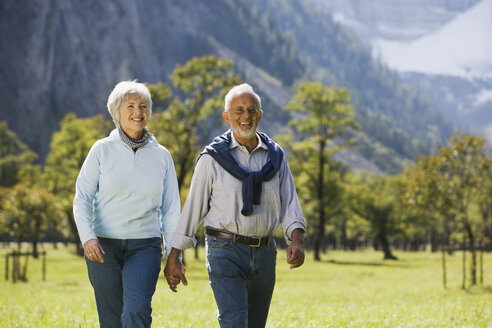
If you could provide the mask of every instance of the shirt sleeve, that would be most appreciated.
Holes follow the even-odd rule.
[[[93,201],[98,188],[100,173],[100,162],[97,154],[98,152],[98,145],[96,142],[90,150],[82,166],[76,181],[76,190],[73,205],[73,210],[74,218],[82,245],[84,245],[88,240],[97,239],[92,227],[93,217]]]
[[[171,247],[170,245],[173,233],[176,229],[180,214],[180,199],[176,173],[174,164],[171,156],[167,151],[166,154],[167,174],[163,182],[163,189],[161,211],[161,227],[164,240],[166,258],[170,253]]]
[[[299,228],[306,232],[306,224],[297,194],[292,176],[285,156],[279,172],[280,176],[280,186],[281,208],[281,222],[284,233],[284,236],[288,244],[292,241],[291,236],[293,230]]]
[[[211,195],[213,182],[212,165],[213,159],[208,155],[202,155],[197,162],[191,183],[190,190],[178,223],[176,231],[173,236],[170,246],[182,250],[196,246],[195,235],[203,219],[209,210],[209,200]]]

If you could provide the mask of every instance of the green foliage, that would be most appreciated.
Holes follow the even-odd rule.
[[[146,86],[149,90],[153,104],[153,110],[154,112],[156,108],[164,108],[168,106],[168,102],[170,99],[172,95],[172,91],[167,84],[163,83],[159,83],[157,84],[146,84]]]
[[[349,190],[349,207],[354,213],[369,222],[372,230],[372,234],[380,244],[383,250],[385,259],[394,259],[389,244],[391,238],[402,232],[405,221],[405,211],[399,197],[402,193],[403,185],[398,177],[384,176],[377,176],[360,174],[353,177],[350,183]]]
[[[0,121],[0,186],[12,186],[19,181],[18,175],[24,166],[33,163],[37,156],[34,152],[30,151],[28,147],[18,139],[15,133],[9,130],[5,121]]]
[[[439,233],[444,245],[453,244],[457,242],[474,246],[492,240],[491,216],[492,210],[492,199],[490,195],[491,159],[486,153],[486,146],[484,138],[467,135],[455,134],[449,138],[450,145],[446,147],[441,147],[437,155],[424,157],[420,159],[415,168],[407,173],[409,177],[407,186],[406,201],[414,206],[431,219],[432,229]],[[476,253],[472,248],[472,262],[471,269],[472,284],[476,284]]]
[[[8,233],[10,237],[18,243],[18,248],[20,251],[21,243],[25,240],[33,241],[33,248],[35,253],[37,250],[37,244],[41,238],[55,231],[59,231],[59,225],[61,214],[54,195],[42,188],[20,183],[10,188],[4,188],[1,193],[0,233]],[[49,231],[49,229],[54,229],[54,231]]]
[[[294,178],[299,199],[302,206],[303,212],[309,227],[307,237],[312,240],[318,232],[320,228],[319,214],[322,206],[325,214],[331,220],[342,215],[345,201],[345,192],[343,184],[343,175],[347,169],[342,164],[330,159],[325,164],[323,169],[324,183],[325,188],[321,200],[318,192],[321,187],[319,177],[319,152],[314,143],[309,141],[299,142],[294,142],[291,136],[285,135],[277,136],[276,139],[288,153],[289,157],[289,167]]]
[[[486,222],[490,214],[485,214],[486,219],[482,221],[472,220],[474,202],[486,210],[492,202],[492,198],[488,192],[490,185],[491,168],[490,164],[491,158],[485,151],[485,143],[484,138],[458,134],[450,137],[450,145],[446,147],[441,147],[437,155],[422,156],[413,169],[407,171],[408,179],[406,190],[406,201],[420,210],[428,217],[433,219],[434,224],[438,225],[438,229],[443,235],[449,234],[443,238],[446,240],[450,238],[449,233],[459,227],[480,234],[488,229],[481,225]],[[490,236],[481,235],[482,239]]]
[[[299,132],[303,135],[313,136],[315,141],[328,141],[337,137],[343,136],[345,132],[351,129],[358,129],[359,127],[354,118],[354,110],[351,104],[351,99],[350,92],[346,89],[336,87],[328,88],[319,82],[303,82],[298,87],[297,92],[285,109],[295,113],[307,113],[307,115],[301,119],[291,121],[290,124],[295,126]]]

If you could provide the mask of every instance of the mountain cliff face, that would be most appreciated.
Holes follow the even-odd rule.
[[[278,40],[271,41],[257,32],[253,34],[249,28],[250,24],[261,27],[261,22],[255,22],[244,3],[224,0],[212,1],[111,0],[99,1],[32,0],[28,1],[7,0],[0,2],[0,77],[1,84],[0,96],[4,101],[0,110],[0,120],[7,120],[10,129],[14,130],[30,147],[43,155],[47,153],[52,132],[57,129],[59,120],[69,111],[74,111],[80,116],[89,116],[106,111],[105,104],[112,87],[120,80],[133,79],[153,83],[167,80],[176,64],[183,64],[192,57],[215,53],[214,39],[233,51],[242,52],[248,49],[252,62],[288,84],[301,75],[302,67],[299,62],[278,53],[273,61],[270,56],[265,56],[265,51],[280,43],[290,47],[277,32]],[[269,31],[275,34],[275,28],[271,27]]]

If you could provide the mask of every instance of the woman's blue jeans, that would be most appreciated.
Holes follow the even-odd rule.
[[[103,263],[89,261],[86,257],[89,278],[94,290],[99,319],[100,327],[150,327],[152,322],[151,313],[151,300],[155,290],[161,267],[162,250],[161,245],[161,238],[131,239],[112,239],[97,237],[105,253]]]
[[[271,299],[275,285],[276,255],[277,254],[275,241],[270,242],[267,246],[253,247],[217,237],[206,236],[206,254],[209,279],[219,311],[218,321],[221,327],[252,327],[256,328],[265,326],[267,319]]]

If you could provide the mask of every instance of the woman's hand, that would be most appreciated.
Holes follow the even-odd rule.
[[[171,252],[167,259],[166,265],[164,270],[164,274],[171,290],[174,292],[177,292],[177,286],[181,281],[186,287],[187,281],[185,275],[185,267],[181,261],[179,257],[181,250],[174,248],[172,248]]]
[[[101,263],[105,262],[104,261],[103,256],[105,253],[97,239],[91,239],[86,242],[83,247],[84,249],[85,256],[91,261],[97,261]]]

